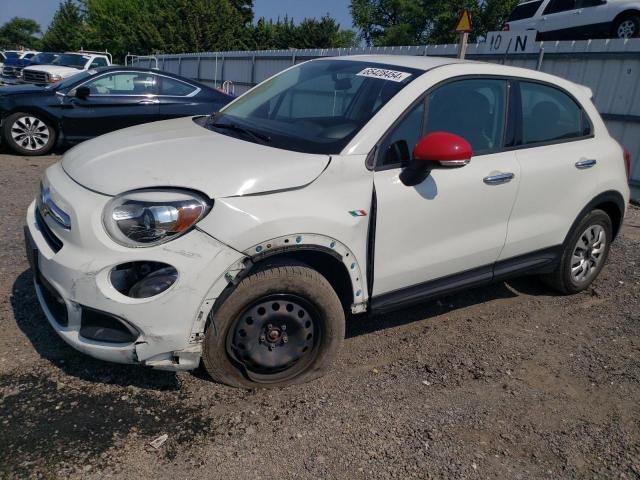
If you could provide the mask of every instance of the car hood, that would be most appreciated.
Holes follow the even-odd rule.
[[[330,160],[330,156],[307,154],[272,148],[213,132],[199,125],[190,117],[146,124],[114,132],[76,146],[65,155],[62,161],[62,167],[71,178],[88,189],[111,196],[132,190],[159,187],[183,188],[200,191],[212,198],[217,198],[262,193],[305,186],[313,181],[324,171]]]
[[[68,77],[77,73],[81,72],[83,70],[77,68],[69,67],[54,65],[33,65],[26,68],[24,70],[33,71],[44,72],[55,75],[59,75],[63,77]]]
[[[48,91],[44,87],[32,84],[18,84],[16,85],[4,85],[0,86],[0,96],[8,95],[23,94],[28,94]]]

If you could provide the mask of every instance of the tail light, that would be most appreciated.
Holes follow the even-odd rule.
[[[624,147],[624,159],[627,177],[628,181],[630,179],[631,171],[631,155],[628,149]]]
[[[502,31],[510,31],[510,27],[509,24],[505,24],[502,29]]]

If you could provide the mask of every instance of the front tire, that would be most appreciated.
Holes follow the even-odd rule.
[[[279,387],[308,382],[322,376],[329,368],[337,354],[344,338],[345,326],[344,310],[338,296],[325,277],[309,267],[293,264],[268,268],[255,273],[244,279],[213,314],[205,334],[203,349],[203,362],[210,376],[215,380],[234,387],[247,388]]]
[[[21,155],[30,156],[44,155],[51,151],[55,144],[56,138],[56,132],[51,123],[40,115],[31,113],[17,112],[4,119],[2,131],[3,139],[7,146],[15,152]]]
[[[607,259],[613,237],[611,219],[603,210],[593,210],[584,217],[575,229],[566,243],[559,265],[553,273],[542,277],[545,282],[553,288],[563,294],[575,294],[587,289],[600,273]]]

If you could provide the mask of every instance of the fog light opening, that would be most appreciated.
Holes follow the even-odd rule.
[[[110,280],[115,289],[127,297],[139,299],[148,298],[158,295],[171,287],[176,281],[178,277],[178,273],[176,269],[170,265],[158,262],[130,262],[116,267],[111,271]]]

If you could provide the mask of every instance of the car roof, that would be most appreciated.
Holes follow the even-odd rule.
[[[350,55],[352,56],[329,57],[325,59],[334,60],[351,60],[396,66],[423,70],[425,71],[445,65],[465,63],[469,63],[469,61],[453,58],[429,56],[395,55]]]

